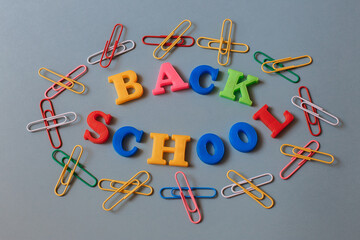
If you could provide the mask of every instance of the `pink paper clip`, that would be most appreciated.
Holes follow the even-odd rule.
[[[100,66],[104,68],[106,68],[110,65],[115,53],[121,36],[123,29],[123,25],[121,24],[116,24],[114,27],[109,40],[107,41],[106,42],[102,55],[100,61]],[[121,26],[121,29],[119,34],[117,38],[112,46],[115,46],[112,51],[110,56],[107,56],[107,53],[109,50],[112,39],[117,27],[120,26]],[[102,63],[104,55],[108,61],[109,61],[107,65],[103,66]]]
[[[52,99],[54,98],[65,90],[67,90],[63,87],[61,87],[54,83],[54,84],[47,89],[44,94],[45,98],[48,99]],[[88,68],[84,65],[80,65],[74,69],[69,73],[65,76],[71,78],[72,73],[73,74],[81,68],[84,68],[84,70],[74,77],[71,79],[75,80],[79,79],[81,77],[86,73],[87,73]],[[70,86],[71,84],[72,83],[68,82],[65,83],[62,81],[67,81],[63,78],[56,82],[63,82],[64,85]],[[51,91],[52,90],[56,92],[52,96],[48,96],[49,91]]]
[[[184,206],[189,218],[192,223],[196,224],[200,222],[201,220],[201,214],[197,204],[193,193],[187,179],[185,175],[182,171],[179,171],[175,173],[175,179],[179,189],[179,193]],[[193,209],[190,208],[188,203],[183,192],[183,190],[178,180],[177,176],[179,173],[182,174],[187,186],[188,196],[190,196],[190,198],[194,207]],[[194,221],[191,215],[192,214],[196,213],[197,212],[199,216],[197,221]]]
[[[50,112],[51,116],[55,116],[55,114],[53,106],[51,100],[47,99],[42,99],[40,102],[40,108],[42,116],[44,119],[48,116],[45,115]],[[55,130],[58,137],[59,143],[58,147],[54,145],[51,135],[51,129],[46,129],[49,139],[50,142],[53,148],[57,149],[61,147],[62,145],[62,141],[60,136],[59,131],[57,127],[55,127]],[[50,109],[43,110],[43,103],[46,101],[48,101],[50,106]],[[47,128],[49,125],[48,121],[45,120],[44,123]],[[57,124],[57,120],[55,118],[53,121],[53,124]]]
[[[296,157],[292,157],[290,162],[280,171],[279,175],[283,180],[287,180],[289,178],[305,164],[308,160],[304,159],[300,162],[299,161],[298,165],[293,172],[291,172],[288,176],[284,177],[283,174],[283,172],[287,170],[298,158]],[[320,146],[319,142],[315,140],[311,140],[311,141],[307,143],[304,147],[309,149],[311,148],[307,147],[311,145],[311,143],[316,143],[317,146],[316,149],[310,149],[317,151],[320,147]],[[311,152],[306,156],[310,157],[315,154],[315,152]],[[301,150],[296,153],[300,155],[305,151]]]

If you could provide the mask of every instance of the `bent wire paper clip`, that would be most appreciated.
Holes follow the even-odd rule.
[[[334,161],[334,156],[330,154],[307,148],[300,147],[288,144],[283,144],[282,146],[281,144],[280,151],[281,153],[287,156],[300,158],[305,160],[309,160],[321,162],[327,164],[332,164]],[[326,156],[331,159],[327,161],[325,160],[315,158],[311,157],[315,154],[322,155],[322,156]],[[287,153],[283,150],[285,147],[289,147],[292,148],[292,153]],[[303,152],[312,153],[313,154],[309,154],[309,156],[302,155]],[[299,152],[300,149],[302,152]]]
[[[176,193],[180,191],[178,187],[163,187],[165,188],[161,188],[159,192],[160,196],[164,199],[181,199],[181,198],[180,194]],[[215,198],[217,194],[217,190],[215,188],[207,187],[192,187],[191,190],[193,191],[206,192],[206,191],[211,193],[207,195],[194,195],[195,198]],[[182,187],[183,192],[184,191],[186,191],[189,189],[186,187]],[[170,192],[170,196],[168,196],[169,194],[166,195],[163,193],[167,191]],[[190,195],[184,195],[186,199],[187,198],[191,198]]]

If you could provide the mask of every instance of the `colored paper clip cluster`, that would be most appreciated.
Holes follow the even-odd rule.
[[[267,209],[269,209],[273,207],[274,205],[274,200],[267,194],[257,186],[243,176],[239,173],[234,170],[229,170],[227,173],[227,178],[231,181],[237,186],[239,187],[247,194],[263,207]],[[230,174],[231,173],[232,173],[242,178],[245,182],[249,184],[251,188],[261,194],[259,195],[261,196],[257,196],[250,191],[246,188],[244,187],[238,182],[234,179],[229,176]],[[267,197],[270,201],[270,205],[267,206],[261,202],[266,199]]]
[[[155,49],[153,53],[153,56],[154,58],[159,60],[165,57],[173,47],[181,41],[182,41],[183,37],[183,36],[187,30],[191,27],[192,24],[190,20],[185,19],[168,35],[165,38]],[[188,25],[185,29],[181,34],[177,35],[176,39],[169,45],[168,42],[171,38],[175,36],[175,34],[176,30],[186,23],[188,23]],[[157,55],[157,51],[162,51],[160,50],[164,51],[163,56],[162,54],[159,58]]]
[[[193,37],[189,36],[183,36],[181,37],[180,38],[180,43],[179,41],[176,45],[175,43],[175,47],[190,47],[194,45],[195,41],[195,40]],[[154,43],[146,42],[145,39],[150,38],[154,38],[156,39],[161,38],[159,39],[165,38],[168,36],[166,35],[155,36],[153,35],[146,35],[148,36],[144,36],[142,39],[143,44],[148,45],[157,46],[161,43]],[[191,43],[187,44],[185,43],[185,39],[188,39],[186,38],[191,39]],[[169,46],[173,43],[169,42],[167,42],[163,45],[165,46]],[[171,36],[170,39],[175,39],[179,38],[179,36]]]
[[[164,199],[181,199],[181,195],[177,194],[179,193],[176,193],[180,191],[178,187],[163,187],[165,188],[161,188],[159,192],[161,197]],[[205,198],[209,199],[211,198],[215,198],[217,194],[217,190],[215,188],[207,187],[192,187],[191,190],[196,192],[200,191],[208,191],[213,193],[209,195],[194,195],[194,198]],[[170,192],[171,196],[167,196],[163,194],[164,191],[168,191],[166,190],[170,190]],[[182,187],[182,191],[186,191],[189,189],[186,187]],[[191,198],[190,195],[184,195],[185,198]]]
[[[229,198],[237,196],[245,193],[245,191],[244,190],[236,191],[237,184],[231,184],[222,188],[221,193],[221,195],[225,198]],[[265,173],[248,179],[251,183],[252,182],[257,179],[260,179],[268,177],[266,176],[270,177],[270,179],[254,185],[258,187],[265,185],[272,182],[274,178],[272,174],[268,173]],[[238,184],[242,185],[247,183],[246,179],[242,181],[238,182]],[[232,190],[231,191],[231,194],[228,194],[228,195],[224,192],[228,189]],[[255,189],[250,186],[251,187],[246,188],[247,191],[252,191]]]
[[[122,181],[107,179],[101,179],[98,184],[98,186],[101,190],[108,191],[113,191],[113,193],[103,202],[102,206],[105,211],[110,211],[120,203],[129,197],[134,193],[141,194],[137,190],[144,186],[151,188],[151,189],[150,193],[141,195],[151,195],[153,191],[152,187],[144,185],[150,180],[150,174],[146,171],[142,170],[137,173],[126,182],[123,183]],[[122,193],[127,193],[122,198],[109,207],[105,207],[106,203],[116,195]],[[106,189],[100,186],[103,181],[110,181],[110,189]],[[142,182],[141,183],[139,179],[135,178],[141,175],[142,174],[146,174],[147,178],[146,180]],[[116,189],[114,185],[117,183],[124,184],[120,187]],[[134,187],[131,189],[126,189],[130,187]]]
[[[76,145],[73,149],[70,156],[69,155],[68,161],[64,166],[64,167],[56,184],[54,189],[54,193],[58,196],[62,196],[66,193],[76,169],[79,163],[81,156],[83,152],[83,147],[80,145]],[[72,169],[68,175],[68,177],[67,181],[64,180],[66,176],[65,175],[68,170],[70,162],[74,161],[73,158],[74,153],[77,148],[81,149],[77,159],[76,161],[75,159],[75,163]],[[60,187],[61,186],[65,187],[61,193],[59,193],[58,190]]]
[[[301,67],[306,66],[312,63],[312,58],[308,55],[302,55],[304,56],[294,57],[290,57],[274,60],[263,62],[261,68],[263,72],[267,73],[271,73],[278,72]],[[282,65],[286,62],[294,61],[295,60],[302,59],[304,58],[308,58],[310,60],[307,62],[302,64],[287,66]],[[266,67],[267,70],[264,69],[265,65]],[[271,66],[267,65],[270,64],[271,64]],[[281,63],[281,67],[280,65]]]
[[[292,157],[289,163],[280,171],[279,175],[283,180],[287,180],[289,178],[296,172],[308,161],[307,159],[303,159],[302,157],[295,156],[293,157]],[[298,159],[302,159],[298,164],[298,165],[291,173],[286,176],[284,176],[284,172],[288,170],[293,163]],[[308,147],[313,143],[317,144],[316,145],[316,149],[315,147],[314,151],[317,151],[320,147],[320,146],[319,142],[315,140],[312,140],[310,141],[303,147],[312,150]],[[309,153],[308,153],[307,157],[310,157],[316,153],[312,151]],[[302,156],[301,154],[305,151],[301,150],[300,150],[295,154]]]
[[[324,110],[323,108],[316,105],[310,101],[307,100],[299,96],[293,96],[291,99],[292,104],[298,108],[314,116],[314,117],[324,121],[329,124],[335,126],[339,124],[339,119],[335,116]],[[315,112],[306,108],[306,105],[308,105],[315,109],[319,110],[319,112],[323,113],[328,116],[332,118],[336,122],[332,122],[328,120],[323,117],[322,118],[318,112]],[[298,99],[302,102],[298,105],[295,102],[297,98]]]
[[[98,182],[97,178],[88,171],[86,170],[82,164],[78,163],[77,168],[78,168],[86,174],[93,180],[94,180],[94,183],[92,184],[86,181],[75,172],[74,173],[74,177],[75,177],[85,184],[90,187],[96,187],[98,183]],[[69,159],[70,157],[69,155],[64,152],[60,150],[54,150],[52,154],[52,156],[53,160],[63,167],[65,166],[65,161]],[[55,156],[60,153],[62,156],[60,162]],[[66,171],[71,172],[72,170],[69,166]],[[72,159],[71,160],[72,163],[76,164],[76,160]]]
[[[304,113],[307,123],[309,130],[311,134],[311,135],[315,136],[319,136],[320,135],[322,130],[321,128],[319,119],[316,117],[315,117],[313,122],[311,121],[310,116],[308,112],[304,111]],[[302,99],[303,97],[301,91],[301,89],[305,89],[308,97],[308,102],[311,102],[312,104],[312,99],[308,88],[304,86],[302,86],[298,89],[299,95]],[[315,126],[313,125],[317,125],[319,130],[318,129],[318,133],[314,134],[311,126]],[[312,107],[312,112],[315,114],[317,114],[317,109],[314,107]],[[307,106],[304,104],[303,108],[307,109]],[[302,104],[302,102],[304,101],[300,100]]]
[[[246,44],[242,43],[238,43],[232,42],[231,38],[232,30],[232,20],[226,18],[223,22],[222,27],[220,39],[217,39],[205,37],[199,37],[196,42],[199,47],[206,49],[218,50],[218,63],[223,66],[227,65],[229,61],[230,56],[230,52],[245,53],[249,51],[249,46]],[[228,36],[227,39],[224,39],[224,35],[226,22],[230,23],[229,24]],[[237,50],[231,49],[232,45],[236,45],[245,46],[245,50]],[[206,45],[201,45],[200,42],[202,40],[208,40],[208,44]],[[223,56],[226,56],[226,62],[221,62]],[[214,45],[217,44],[219,45],[217,47],[211,46]],[[225,44],[225,48],[223,48],[224,43]]]
[[[39,76],[40,76],[47,80],[52,82],[57,85],[73,92],[77,94],[82,94],[85,90],[85,85],[70,78],[57,73],[46,68],[40,68],[38,71]],[[60,80],[56,81],[46,76],[41,74],[42,69],[43,70],[46,71],[60,78]],[[83,90],[79,91],[73,89],[75,85],[80,85],[82,89]],[[64,79],[65,80],[69,82],[66,84],[63,83]]]
[[[182,201],[189,219],[192,223],[196,224],[200,222],[202,218],[201,213],[198,206],[191,188],[189,184],[185,174],[181,171],[179,171],[175,173],[175,180],[178,186],[179,190],[180,197]],[[180,174],[183,176],[183,177],[186,184],[188,194],[191,200],[193,207],[193,208],[190,207],[186,199],[183,189],[180,184],[177,175]],[[196,212],[198,215],[198,220],[193,220],[195,219],[191,216],[195,214]]]
[[[87,73],[88,68],[84,65],[80,65],[74,69],[69,73],[65,76],[68,78],[71,78],[71,79],[75,81]],[[63,87],[57,87],[58,84],[55,84],[55,83],[47,89],[44,93],[45,98],[48,99],[53,99],[65,90],[67,89]],[[62,82],[66,81],[65,85],[70,86],[71,86],[72,83],[63,78],[62,78],[56,82]],[[78,70],[82,68],[85,68],[79,74],[72,78],[71,77],[71,75],[78,71]],[[55,92],[50,96],[49,97],[48,93],[53,90]]]
[[[299,158],[306,160],[309,160],[321,162],[326,164],[330,164],[333,163],[334,159],[334,157],[330,154],[307,148],[300,147],[288,144],[283,144],[282,146],[281,144],[280,151],[281,153],[287,156]],[[326,156],[330,158],[332,160],[328,161],[319,159],[311,157],[316,154]],[[292,148],[292,152],[291,154],[284,151],[282,150],[286,147],[290,147]],[[312,154],[308,156],[303,155],[301,154],[305,152],[309,153],[313,153]],[[298,152],[301,150],[303,152]]]
[[[264,53],[260,51],[256,51],[253,56],[255,61],[259,63],[259,64],[263,64],[269,61],[274,61],[275,59]],[[275,73],[287,80],[293,83],[295,83],[299,82],[300,78],[297,74],[290,70],[285,70],[285,72],[289,72],[288,73],[293,75],[297,79],[293,80],[291,79],[283,74],[284,73],[277,72]],[[265,64],[264,66],[270,70],[273,71],[274,69],[270,66]],[[265,58],[261,61],[262,60],[259,60],[258,56],[261,56]],[[284,65],[280,63],[278,65],[281,67],[285,66]]]

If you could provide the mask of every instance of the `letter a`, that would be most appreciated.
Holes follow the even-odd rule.
[[[163,94],[166,92],[164,88],[164,86],[172,85],[171,87],[171,91],[173,92],[181,90],[188,89],[189,88],[189,84],[184,82],[174,68],[170,63],[166,62],[161,65],[156,85],[155,89],[152,90],[153,95],[158,95]]]
[[[114,83],[114,84],[118,97],[116,100],[116,104],[119,105],[126,102],[139,98],[143,95],[143,88],[141,84],[137,82],[137,75],[134,71],[130,70],[124,72],[108,77],[109,84],[110,83]],[[130,94],[127,89],[132,89],[135,91]],[[129,81],[125,82],[124,79],[129,79]]]

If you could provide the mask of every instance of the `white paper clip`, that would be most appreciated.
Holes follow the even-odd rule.
[[[74,112],[66,112],[68,113],[64,113],[49,117],[37,120],[29,123],[26,127],[27,131],[31,132],[35,132],[47,129],[50,129],[65,125],[69,124],[77,120],[77,114]],[[48,121],[49,122],[53,120],[62,120],[61,122],[47,126],[38,128],[32,130],[31,128],[32,126],[43,122],[46,121]],[[74,117],[69,117],[72,116]]]
[[[121,51],[115,53],[113,57],[117,57],[118,56],[134,49],[135,47],[135,42],[131,40],[125,40],[125,41],[118,43],[117,47],[115,48],[119,48],[122,47]],[[92,62],[90,60],[95,57],[97,56],[101,56],[103,52],[103,50],[101,50],[91,55],[87,58],[87,63],[92,65],[96,64],[100,62],[100,59],[97,60]],[[114,46],[110,46],[112,47],[109,47],[108,52],[110,52],[113,50]],[[126,45],[128,43],[132,43],[132,46],[128,48]]]
[[[231,184],[226,186],[221,189],[221,195],[225,198],[229,198],[234,197],[239,195],[244,194],[244,190],[237,191],[234,189],[238,186],[235,184]],[[257,184],[256,185],[257,187],[265,185],[272,182],[274,178],[275,177],[271,174],[269,173],[266,173],[247,179],[251,182],[253,182],[253,180],[261,178],[266,176],[270,176],[270,179],[267,181]],[[225,193],[225,191],[230,188],[232,193],[233,194],[227,195]],[[243,181],[238,182],[240,185],[248,183],[245,180]],[[251,187],[247,187],[249,188],[245,188],[249,191],[253,191],[255,189]]]
[[[331,125],[335,126],[339,124],[339,119],[335,116],[326,111],[321,107],[320,107],[309,101],[301,97],[297,96],[293,96],[291,99],[292,104],[298,108],[312,115],[316,118],[320,119]],[[336,120],[336,122],[335,123],[325,119],[326,118],[320,117],[320,113],[316,113],[309,109],[303,107],[303,105],[308,105],[329,116]],[[295,103],[295,99],[300,99],[298,100],[302,101],[300,105],[298,105]]]

